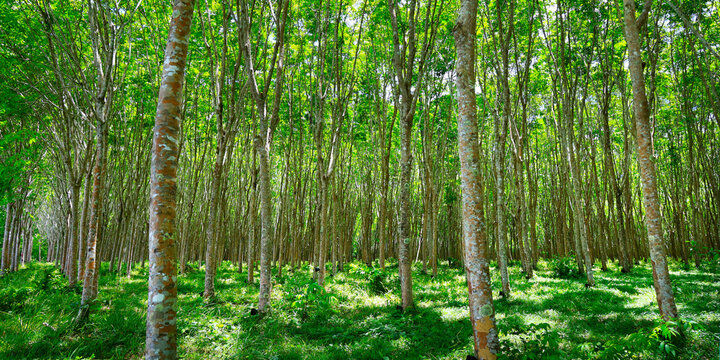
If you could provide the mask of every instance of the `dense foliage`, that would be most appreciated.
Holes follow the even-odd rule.
[[[460,269],[494,260],[496,307],[504,357],[526,356],[595,358],[674,356],[701,358],[708,353],[707,326],[717,326],[717,313],[705,316],[713,301],[695,302],[694,297],[711,297],[720,254],[720,32],[720,0],[639,1],[631,16],[640,51],[628,53],[632,38],[623,16],[632,0],[482,0],[478,2],[472,87],[457,87],[456,19],[462,8],[459,0],[238,0],[195,0],[188,42],[189,52],[182,90],[179,136],[166,139],[179,149],[168,161],[177,161],[177,188],[167,193],[176,232],[166,235],[167,263],[180,269],[179,287],[181,354],[202,357],[211,342],[225,343],[223,357],[350,353],[357,357],[452,357],[468,350],[464,335],[449,339],[422,326],[466,306],[467,297],[449,295],[461,287]],[[1,348],[10,356],[138,356],[145,299],[142,277],[153,276],[146,263],[153,253],[150,205],[151,176],[162,183],[164,174],[151,171],[151,161],[163,148],[153,145],[163,69],[172,74],[174,65],[164,60],[172,9],[170,2],[153,0],[8,0],[0,2],[0,228],[3,232],[0,305],[3,323],[14,329]],[[469,138],[479,145],[478,169],[473,170],[476,212],[462,212],[469,200],[460,171],[468,164],[457,143]],[[658,295],[663,323],[654,324],[645,304],[636,306],[654,277]],[[266,322],[233,315],[257,297],[261,314],[268,306],[280,310]],[[577,332],[557,330],[554,322],[511,320],[524,307],[554,317]],[[460,89],[478,104],[469,132],[459,120]],[[625,316],[637,323],[598,331],[593,321]],[[464,317],[450,315],[442,331],[467,333]],[[432,291],[441,291],[454,310],[448,310],[427,299]],[[478,238],[463,243],[463,226],[471,216]],[[646,116],[639,116],[638,86],[647,93]],[[664,308],[674,309],[673,287],[676,291],[679,319],[669,319]],[[23,344],[26,323],[42,336]],[[399,301],[404,311],[413,308],[413,291],[419,308],[411,315],[392,311]],[[103,335],[122,346],[111,351],[99,344]],[[649,172],[657,188],[657,202],[647,194]],[[671,284],[663,272],[665,253],[672,261]],[[486,316],[493,317],[492,294],[485,290]],[[585,296],[610,308],[577,305]],[[79,308],[76,333],[65,320]],[[695,354],[679,338],[701,344]],[[489,256],[467,261],[469,249]],[[81,347],[83,334],[99,342]],[[85,325],[89,310],[99,317]],[[260,291],[253,270],[260,266]],[[263,343],[268,350],[258,350],[249,343]],[[82,306],[75,301],[82,283]],[[682,337],[680,328],[698,336]],[[332,329],[319,325],[337,320]]]
[[[620,258],[623,247],[634,260],[646,256],[631,104],[619,2],[550,1],[482,1],[478,29],[478,101],[487,203],[503,202],[511,258],[521,258],[523,245],[531,247],[531,258],[574,253],[575,216],[585,217],[594,258]],[[293,2],[289,10],[284,82],[279,99],[279,119],[271,148],[273,216],[277,228],[275,239],[309,260],[308,242],[314,242],[318,155],[326,160],[332,151],[338,159],[328,190],[332,207],[328,229],[342,229],[349,242],[338,250],[365,259],[378,257],[380,232],[392,237],[397,209],[399,137],[387,3],[368,0],[354,3]],[[0,123],[3,205],[31,195],[24,205],[49,248],[63,249],[68,225],[61,213],[81,212],[93,159],[94,123],[90,115],[95,84],[84,2],[69,1],[29,3],[9,0],[3,3],[0,59],[2,63]],[[718,57],[712,45],[720,42],[717,1],[688,1],[677,5],[689,24],[668,4],[653,9],[643,37],[648,52],[645,69],[650,93],[660,191],[669,253],[686,261],[703,258],[718,247],[720,178],[715,166],[719,159]],[[219,216],[222,257],[234,260],[250,236],[260,236],[248,228],[259,208],[252,208],[258,169],[251,141],[258,126],[243,74],[235,8],[227,3],[198,1],[191,39],[181,145],[178,209],[180,256],[185,260],[201,258],[210,215]],[[121,251],[139,262],[144,252],[131,250],[137,225],[147,219],[149,148],[169,6],[160,2],[121,2],[106,5],[115,22],[126,27],[117,36],[117,62],[112,70],[115,93],[108,123],[108,154],[104,241],[98,241],[102,259],[118,258]],[[437,243],[440,258],[459,258],[460,208],[453,74],[452,36],[454,1],[440,5],[436,39],[428,54],[426,77],[419,90],[412,137],[413,171],[411,190],[411,253],[430,258],[424,242]],[[271,18],[261,16],[265,2],[256,3],[252,33],[258,71],[264,71],[273,42]],[[505,195],[499,201],[495,194],[496,171],[491,160],[499,147],[505,148]],[[567,141],[578,159],[582,190],[569,187],[570,169],[560,146]],[[503,130],[503,77],[507,77],[510,106],[507,143],[497,144],[494,132]],[[214,167],[221,168],[218,215],[210,213]],[[580,190],[584,199],[582,211],[572,208],[572,193]],[[318,119],[318,80],[325,86],[323,111]],[[229,149],[221,161],[214,158],[219,140]],[[73,185],[79,187],[79,205],[68,195]],[[564,106],[572,107],[572,124],[563,117]],[[560,77],[567,77],[572,88],[561,89]],[[508,64],[502,65],[503,47],[507,47]],[[495,222],[494,211],[487,211],[488,223]],[[572,138],[563,137],[567,127],[572,127]],[[338,150],[330,151],[338,136]]]

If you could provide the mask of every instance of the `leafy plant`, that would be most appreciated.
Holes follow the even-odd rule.
[[[610,340],[603,345],[598,347],[600,349],[591,357],[595,359],[624,359],[643,355],[647,357],[659,359],[673,359],[678,355],[678,351],[685,346],[686,338],[685,334],[692,329],[702,329],[702,327],[693,321],[677,319],[673,319],[666,321],[661,318],[655,320],[655,326],[651,328],[645,328],[616,340]]]
[[[311,315],[317,315],[326,313],[330,311],[332,303],[336,298],[335,294],[329,292],[315,281],[310,279],[309,281],[305,282],[305,289],[302,293],[291,295],[291,308],[299,310],[302,317],[305,318]]]
[[[448,257],[448,264],[450,268],[461,268],[462,266],[460,260],[450,257]]]
[[[351,263],[349,266],[349,273],[357,278],[366,279],[369,281],[368,286],[370,293],[378,295],[391,291],[393,287],[393,283],[391,274],[388,270],[389,266],[384,269],[373,267],[369,267],[362,263]]]
[[[42,275],[35,280],[34,285],[38,290],[43,291],[52,290],[61,288],[65,281],[62,276],[57,269],[52,269],[41,273]]]
[[[28,287],[23,287],[17,288],[11,287],[1,290],[0,291],[0,311],[6,311],[15,309],[20,308],[25,301],[29,298],[32,293],[32,289]]]
[[[552,274],[554,278],[569,279],[579,278],[583,276],[578,271],[574,258],[569,256],[567,257],[561,257],[550,260],[550,269],[552,270]]]
[[[551,326],[545,322],[539,324],[519,325],[501,333],[501,337],[508,339],[512,339],[512,341],[504,341],[500,343],[501,359],[513,359],[524,360],[539,359],[558,360],[567,358],[567,354],[559,348],[560,340],[559,335],[555,332],[551,330]]]
[[[371,268],[369,272],[370,281],[369,285],[371,293],[378,294],[382,294],[392,289],[391,288],[389,274],[381,269],[375,268]]]

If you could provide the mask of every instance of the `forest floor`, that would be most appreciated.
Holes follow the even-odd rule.
[[[346,266],[345,271],[327,279],[327,292],[311,282],[308,267],[275,279],[272,296],[273,311],[263,318],[249,314],[257,299],[258,284],[246,285],[247,272],[238,274],[236,267],[227,262],[218,269],[216,284],[217,296],[209,302],[202,299],[204,271],[194,268],[179,277],[179,303],[178,310],[179,357],[187,359],[463,359],[472,352],[471,326],[468,319],[467,292],[463,270],[442,264],[437,279],[424,272],[419,264],[414,265],[413,282],[416,310],[404,313],[395,307],[399,304],[396,266],[389,266],[384,272],[355,262]],[[684,359],[717,359],[720,324],[720,270],[717,264],[688,269],[677,263],[671,263],[671,273],[681,319],[687,320],[685,336],[670,336],[668,341],[661,332],[676,328],[659,322],[650,266],[644,263],[636,266],[630,274],[622,274],[614,265],[604,272],[596,268],[596,288],[586,289],[582,278],[558,279],[555,262],[540,261],[534,279],[526,281],[517,262],[511,268],[512,299],[496,299],[501,283],[493,268],[495,303],[503,357],[511,359],[677,358]],[[134,270],[129,278],[109,273],[106,266],[101,271],[98,300],[93,306],[90,321],[81,330],[68,330],[79,305],[79,289],[68,289],[66,281],[52,264],[32,263],[17,272],[0,278],[0,359],[70,358],[141,358],[144,344],[147,291],[147,268]]]

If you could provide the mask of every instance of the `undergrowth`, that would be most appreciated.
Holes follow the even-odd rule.
[[[315,283],[309,266],[283,270],[283,276],[274,278],[271,313],[263,317],[250,315],[257,302],[258,284],[246,284],[247,273],[238,273],[236,267],[226,262],[218,270],[215,298],[202,299],[204,270],[197,264],[190,264],[188,273],[178,276],[178,315],[179,357],[188,359],[462,359],[472,352],[472,337],[468,314],[465,275],[456,262],[440,264],[437,278],[423,272],[419,263],[412,268],[416,310],[404,312],[396,308],[400,303],[397,264],[391,261],[384,270],[357,262],[345,265],[345,270],[327,279],[324,288]],[[720,277],[714,265],[703,265],[700,270],[686,269],[679,263],[671,263],[672,277],[681,320],[658,321],[650,265],[642,263],[624,275],[612,264],[607,272],[596,271],[596,288],[586,289],[572,257],[539,262],[534,279],[525,280],[518,263],[510,267],[512,297],[495,300],[502,359],[715,359],[718,351],[717,330],[720,326]],[[148,268],[134,269],[129,278],[109,273],[105,263],[101,271],[98,300],[92,305],[90,320],[83,328],[72,330],[71,322],[79,307],[79,287],[69,288],[65,279],[52,264],[32,263],[0,279],[0,359],[126,359],[143,358]],[[493,269],[493,289],[496,296],[500,289],[499,274]]]

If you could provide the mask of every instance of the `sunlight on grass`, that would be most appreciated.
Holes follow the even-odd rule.
[[[400,304],[398,279],[394,265],[382,271],[357,263],[348,264],[345,271],[327,279],[326,293],[309,293],[308,287],[312,280],[310,269],[303,268],[274,279],[271,313],[262,319],[249,313],[257,303],[258,284],[246,284],[246,273],[238,274],[236,268],[225,263],[218,270],[215,299],[202,299],[204,271],[192,270],[178,278],[179,299],[178,308],[179,357],[189,359],[423,359],[459,359],[472,352],[472,335],[470,329],[465,277],[461,270],[442,264],[435,279],[416,266],[414,275],[415,311],[403,312],[395,308]],[[525,280],[518,265],[510,268],[512,297],[508,299],[496,298],[495,307],[503,354],[510,358],[521,358],[527,354],[573,359],[599,358],[606,347],[631,334],[652,329],[657,315],[651,272],[645,263],[628,274],[621,274],[613,263],[607,272],[596,271],[597,287],[585,289],[583,279],[556,279],[547,263],[541,260],[534,279]],[[147,268],[133,270],[130,278],[112,275],[102,268],[98,301],[94,304],[90,323],[77,334],[66,330],[79,305],[79,288],[68,289],[66,281],[51,264],[33,264],[0,280],[0,358],[63,358],[69,356],[104,358],[141,358],[144,344]],[[678,307],[682,316],[703,326],[689,331],[687,350],[680,353],[680,359],[703,359],[704,354],[714,354],[717,341],[710,330],[720,328],[720,285],[718,274],[694,270],[673,270]],[[636,353],[638,359],[655,359],[651,350]],[[500,291],[499,274],[493,273],[493,294]]]
[[[644,288],[639,290],[638,295],[632,297],[633,301],[628,305],[628,308],[648,308],[655,305],[655,290],[652,288]]]

